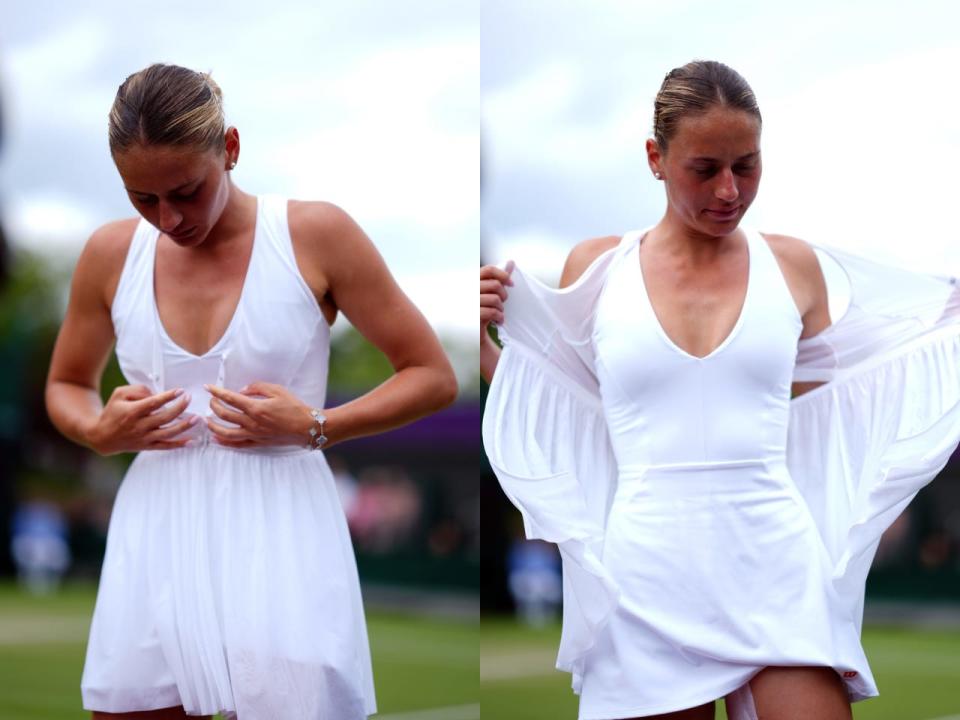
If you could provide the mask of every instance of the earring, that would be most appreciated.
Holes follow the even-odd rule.
[[[663,177],[661,172],[655,170],[654,175],[657,180],[661,180],[662,178]]]
[[[233,170],[236,166],[236,160],[232,161],[231,162],[228,169],[231,170]]]

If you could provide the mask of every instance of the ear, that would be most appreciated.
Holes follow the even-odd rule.
[[[230,126],[225,132],[225,145],[226,163],[229,168],[231,163],[236,163],[238,159],[240,150],[240,140],[237,128]]]
[[[652,173],[656,176],[657,173],[663,174],[664,170],[663,165],[663,154],[655,140],[647,138],[645,146],[648,160],[648,164]]]

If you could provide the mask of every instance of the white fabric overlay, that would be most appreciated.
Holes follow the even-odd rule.
[[[859,644],[865,582],[880,536],[916,494],[942,469],[960,439],[960,324],[953,281],[891,268],[842,252],[816,248],[822,259],[837,263],[848,280],[849,305],[844,315],[818,336],[799,342],[793,380],[826,383],[790,402],[785,460],[803,522],[816,526],[817,558],[810,556],[811,573],[823,576],[825,610],[813,616],[830,627],[813,628],[825,641],[815,651],[802,648],[804,605],[791,618],[775,617],[782,631],[756,632],[756,618],[763,624],[763,608],[745,606],[730,621],[731,634],[752,627],[748,649],[742,637],[720,638],[712,648],[697,647],[703,637],[685,629],[682,614],[651,630],[666,637],[699,670],[649,688],[650,698],[663,698],[655,713],[679,710],[729,694],[744,708],[737,690],[764,666],[780,664],[823,664],[843,674],[852,701],[878,694]],[[632,608],[622,564],[603,557],[610,511],[623,476],[613,449],[602,400],[594,335],[597,307],[612,271],[624,262],[632,262],[642,233],[627,233],[618,246],[599,256],[571,287],[552,290],[515,267],[500,334],[504,346],[488,397],[482,426],[486,452],[504,490],[523,515],[527,536],[557,543],[564,562],[563,629],[557,667],[572,673],[574,690],[580,692],[590,651],[609,652],[607,625]],[[624,675],[655,678],[656,660],[636,653]],[[634,712],[633,698],[607,698],[609,711]],[[583,720],[619,715],[583,714]]]

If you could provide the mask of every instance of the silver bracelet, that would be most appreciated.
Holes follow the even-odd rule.
[[[309,429],[310,439],[306,446],[308,449],[317,450],[321,448],[327,443],[328,439],[324,433],[326,418],[319,409],[313,408],[310,413],[314,420],[314,425]]]

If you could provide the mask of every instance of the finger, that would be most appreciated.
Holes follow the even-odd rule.
[[[480,318],[481,325],[487,325],[491,323],[495,323],[499,325],[502,325],[504,321],[504,313],[494,309],[481,309]]]
[[[503,300],[499,295],[493,294],[480,294],[480,301],[481,307],[503,309]]]
[[[278,386],[274,384],[260,381],[255,381],[241,389],[240,392],[245,395],[251,396],[272,397],[276,395]]]
[[[480,281],[491,280],[495,280],[500,282],[505,285],[511,285],[513,284],[509,273],[503,268],[496,266],[491,265],[487,266],[483,266],[480,271]]]
[[[484,280],[480,282],[480,294],[497,294],[501,299],[506,300],[508,296],[507,291],[502,282],[498,280]]]
[[[176,388],[152,395],[143,399],[135,401],[132,409],[135,414],[142,416],[147,415],[162,407],[172,400],[184,394],[183,388]]]
[[[190,395],[186,393],[173,402],[148,415],[143,422],[146,430],[154,430],[171,422],[180,416],[186,409],[190,401]]]
[[[186,431],[196,424],[201,417],[194,415],[189,418],[173,424],[167,427],[159,428],[153,431],[147,435],[147,439],[152,443],[169,440]],[[183,440],[188,440],[188,437]]]
[[[254,439],[250,432],[244,428],[232,428],[224,426],[207,417],[206,422],[207,426],[216,438],[234,442]]]
[[[126,386],[120,386],[114,389],[112,396],[127,400],[135,400],[147,397],[152,394],[152,390],[144,385],[130,385]]]
[[[204,388],[214,396],[227,404],[236,408],[249,415],[254,411],[256,401],[242,394],[218,386],[210,385],[204,385]]]
[[[250,430],[255,429],[255,424],[249,416],[243,413],[228,407],[215,397],[211,399],[210,406],[216,415],[222,419]]]
[[[191,440],[190,438],[185,438],[180,440],[176,440],[158,441],[150,444],[146,447],[151,450],[170,450],[182,448],[189,444]]]
[[[254,440],[229,441],[218,437],[214,437],[214,442],[218,445],[226,447],[239,448],[245,448],[258,446],[261,442]]]

